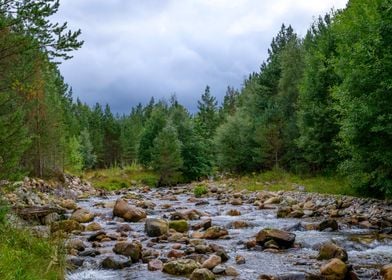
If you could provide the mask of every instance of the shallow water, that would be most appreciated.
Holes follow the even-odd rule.
[[[173,210],[190,209],[196,209],[211,216],[213,225],[227,226],[231,222],[237,220],[244,220],[252,224],[252,227],[239,229],[228,229],[230,240],[220,240],[206,241],[224,246],[231,259],[225,264],[234,266],[240,274],[236,279],[256,279],[260,274],[279,275],[296,272],[301,273],[310,272],[317,273],[322,263],[316,260],[318,246],[325,241],[333,240],[346,249],[349,256],[349,262],[357,273],[360,279],[380,279],[378,272],[381,265],[392,263],[392,240],[387,238],[380,240],[374,239],[369,242],[362,242],[360,238],[351,238],[372,233],[366,230],[344,227],[340,232],[293,231],[296,235],[296,243],[300,244],[300,248],[293,248],[280,253],[271,253],[258,250],[249,250],[244,247],[243,242],[253,237],[257,232],[266,227],[282,229],[292,227],[305,220],[299,219],[276,219],[276,209],[264,210],[259,210],[254,206],[245,202],[240,206],[234,206],[217,200],[216,196],[202,199],[208,200],[209,204],[195,206],[195,202],[188,202],[192,194],[183,194],[182,188],[169,190],[152,190],[147,194],[135,193],[143,196],[144,200],[153,201],[156,205],[155,210],[147,210],[148,217],[168,217]],[[187,279],[183,277],[175,277],[159,272],[151,272],[147,270],[147,265],[140,263],[134,264],[129,268],[114,271],[100,269],[99,264],[105,256],[112,254],[111,250],[115,242],[104,242],[102,254],[96,257],[86,257],[83,267],[67,275],[68,280],[82,280],[135,279]],[[95,207],[96,204],[114,201],[120,196],[111,196],[106,198],[94,197],[78,202],[79,206],[90,210],[99,215],[94,219],[103,226],[103,230],[107,233],[115,232],[117,225],[121,222],[112,222],[112,208]],[[144,234],[144,222],[139,223],[128,223],[133,230],[128,239],[139,239],[145,247],[149,239]],[[172,243],[158,243],[153,248],[160,250],[163,256],[171,249]],[[236,209],[241,210],[242,216],[229,216],[225,214],[229,209]],[[234,259],[237,254],[245,257],[247,263],[240,265],[235,264]],[[175,192],[181,193],[176,195],[177,201],[163,199],[162,196],[170,194],[172,196]],[[87,232],[77,237],[85,239],[92,234]],[[162,209],[163,204],[172,204],[171,209]],[[193,224],[200,221],[189,221]]]

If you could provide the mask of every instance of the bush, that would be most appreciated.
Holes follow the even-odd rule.
[[[195,197],[201,197],[203,195],[208,193],[208,191],[206,187],[207,186],[201,185],[199,185],[194,188],[194,193]]]

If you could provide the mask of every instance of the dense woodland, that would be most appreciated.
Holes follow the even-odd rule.
[[[35,176],[51,176],[67,171],[124,166],[135,163],[154,169],[160,174],[160,185],[168,185],[183,181],[196,180],[220,172],[243,173],[256,172],[278,168],[301,174],[341,174],[349,178],[358,192],[381,196],[391,195],[392,188],[392,0],[350,0],[346,9],[330,13],[317,19],[310,27],[305,37],[301,39],[291,27],[283,25],[271,43],[266,61],[262,62],[259,71],[249,75],[241,89],[228,88],[221,105],[207,86],[198,103],[198,111],[193,115],[172,96],[169,100],[152,100],[147,104],[134,106],[127,115],[114,115],[108,105],[97,104],[91,107],[81,101],[72,99],[72,90],[64,81],[57,67],[60,60],[71,58],[70,52],[81,47],[83,43],[78,39],[81,31],[69,31],[66,25],[51,23],[48,18],[58,10],[58,1],[0,0],[0,179],[13,179],[27,174]]]

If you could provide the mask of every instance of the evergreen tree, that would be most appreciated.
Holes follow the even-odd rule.
[[[90,135],[87,129],[85,127],[81,132],[79,137],[79,141],[80,145],[79,151],[81,155],[82,159],[82,165],[83,169],[90,169],[94,167],[96,163],[97,159],[97,158],[93,151],[93,147],[92,143],[90,139]]]
[[[341,148],[347,160],[342,163],[341,167],[351,179],[354,186],[358,187],[361,191],[375,195],[390,195],[392,191],[392,115],[391,111],[392,105],[391,87],[392,83],[392,30],[391,1],[387,0],[366,1],[362,0],[351,0],[346,10],[337,16],[336,23],[333,28],[337,38],[337,55],[335,68],[337,74],[341,80],[339,86],[335,87],[334,96],[337,101],[336,108],[339,113],[340,134]]]
[[[180,169],[183,163],[181,156],[181,143],[178,139],[177,133],[174,127],[169,123],[168,123],[157,136],[154,140],[152,155],[152,165],[155,171],[159,174],[160,178],[157,186],[162,186],[171,185],[177,183],[179,179],[180,173]]]
[[[339,80],[335,72],[333,63],[336,52],[336,39],[331,27],[332,21],[332,15],[327,14],[324,18],[320,18],[312,26],[308,32],[304,41],[305,57],[305,65],[303,78],[301,82],[297,114],[298,118],[297,122],[300,134],[297,143],[305,160],[310,172],[318,172],[326,170],[334,170],[339,159],[336,138],[339,131],[339,126],[337,122],[337,113],[334,107],[334,101],[332,95],[332,90],[334,86],[338,85]]]

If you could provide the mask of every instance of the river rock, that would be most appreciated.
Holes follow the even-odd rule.
[[[259,244],[264,246],[268,241],[272,240],[276,242],[279,247],[284,248],[289,248],[293,246],[295,239],[296,235],[293,233],[281,230],[275,229],[264,229],[260,231],[259,232],[256,237],[256,242]]]
[[[190,280],[214,280],[216,279],[214,274],[209,270],[205,268],[200,268],[202,269],[195,269],[192,273],[190,277]]]
[[[43,218],[43,224],[46,225],[50,225],[55,222],[60,220],[60,215],[58,213],[54,212],[52,213],[51,213],[47,215]]]
[[[216,266],[220,264],[222,262],[221,257],[220,257],[216,255],[211,255],[208,259],[203,262],[202,267],[202,268],[206,268],[211,270],[212,269]]]
[[[69,219],[74,220],[80,223],[86,223],[90,222],[94,219],[95,215],[87,210],[87,209],[80,208],[76,210],[75,210]]]
[[[116,202],[113,209],[113,216],[121,217],[122,218],[126,221],[131,222],[137,222],[142,219],[147,217],[146,216],[146,212],[142,209],[134,206],[129,205],[124,199],[119,198]]]
[[[241,255],[236,255],[235,260],[237,265],[238,264],[245,264],[246,262],[245,257],[244,257]]]
[[[65,220],[61,221],[55,222],[51,224],[51,232],[53,233],[57,231],[62,231],[68,233],[70,233],[75,230],[83,230],[84,228],[80,223],[74,220]]]
[[[239,274],[236,269],[232,266],[228,266],[227,268],[226,266],[225,273],[228,276],[234,277],[239,275]]]
[[[139,242],[135,241],[131,242],[120,242],[116,243],[113,249],[113,251],[117,254],[123,255],[131,258],[133,262],[137,262],[142,256],[142,246]]]
[[[77,238],[73,238],[75,239],[71,239],[66,242],[66,248],[69,250],[76,249],[74,250],[80,251],[84,251],[86,247],[86,246],[82,240]]]
[[[321,275],[325,277],[328,280],[344,280],[348,271],[348,268],[346,264],[342,261],[340,259],[334,258],[329,262],[324,265],[320,268]]]
[[[332,231],[337,231],[338,229],[338,224],[336,220],[334,219],[329,219],[322,221],[318,226],[319,231],[327,231],[325,230]]]
[[[128,257],[113,255],[115,256],[109,256],[104,259],[101,264],[102,267],[106,269],[123,269],[123,268],[131,266],[132,262],[131,260],[127,258]]]
[[[75,201],[71,199],[65,199],[60,202],[60,206],[69,210],[73,210],[77,209],[77,205]]]
[[[218,265],[211,271],[215,274],[221,274],[225,272],[226,266],[222,265]]]
[[[241,212],[239,210],[235,209],[231,209],[227,211],[226,214],[230,216],[240,216],[241,214]]]
[[[169,228],[167,221],[166,221],[162,219],[152,218],[148,218],[145,223],[145,230],[146,234],[150,237],[157,237],[167,233]]]
[[[320,249],[319,254],[317,258],[319,260],[328,260],[334,258],[340,259],[344,262],[348,260],[348,256],[346,251],[342,248],[332,242],[323,243]]]
[[[86,231],[98,231],[102,229],[102,227],[99,223],[95,222],[93,222],[89,224],[86,227]]]
[[[174,229],[175,231],[183,233],[184,232],[188,231],[189,226],[187,221],[185,220],[174,220],[169,222],[169,227],[170,229]]]
[[[171,261],[164,264],[163,268],[163,272],[173,275],[183,276],[188,275],[189,275],[196,269],[200,268],[200,264],[195,261],[191,259],[178,259],[180,260]]]
[[[212,226],[212,222],[211,219],[206,219],[192,226],[192,230],[196,230],[203,229],[205,230]]]
[[[380,273],[383,277],[384,280],[392,280],[392,264],[387,265],[383,266],[380,272]]]
[[[222,262],[226,262],[229,258],[229,256],[224,247],[216,244],[211,243],[209,246],[214,253],[218,256],[221,257]]]
[[[163,265],[162,261],[158,259],[154,259],[154,260],[149,261],[147,266],[149,271],[161,271],[163,267]]]
[[[265,203],[263,204],[279,204],[281,200],[282,199],[278,196],[273,196],[275,197],[271,197],[263,202]]]
[[[283,207],[279,207],[277,213],[277,218],[284,218],[288,216],[291,212],[292,211],[291,207],[285,206],[281,206]]]
[[[208,239],[217,239],[224,236],[228,235],[228,231],[224,228],[220,226],[211,226],[213,227],[208,228],[203,235],[203,238]]]

